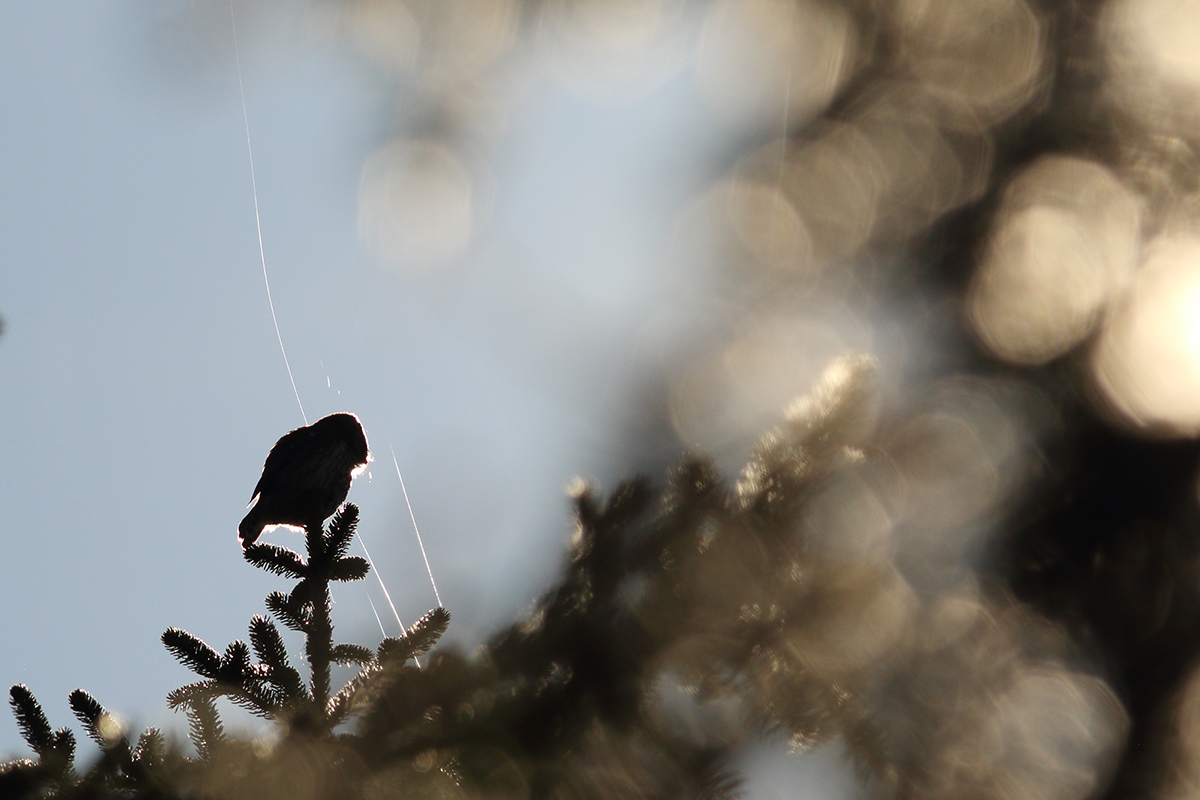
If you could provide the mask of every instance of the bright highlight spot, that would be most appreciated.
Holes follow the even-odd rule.
[[[107,743],[113,743],[119,741],[125,734],[128,728],[127,723],[119,717],[110,713],[103,713],[97,721],[97,730],[103,740]]]
[[[1084,159],[1046,156],[1024,171],[1008,187],[984,256],[972,282],[967,312],[978,335],[995,354],[1014,363],[1039,364],[1061,355],[1082,341],[1092,330],[1113,295],[1124,287],[1133,268],[1139,233],[1139,208],[1132,195],[1106,168]]]
[[[1194,234],[1162,237],[1149,248],[1145,261],[1133,287],[1102,336],[1093,357],[1094,377],[1109,402],[1132,424],[1165,435],[1194,435],[1200,432],[1200,238]]]
[[[1125,0],[1115,7],[1115,15],[1120,28],[1140,55],[1150,61],[1160,76],[1174,82],[1200,84],[1200,49],[1197,45],[1197,33],[1200,29],[1200,3],[1195,0]]]
[[[1038,19],[1023,0],[958,0],[949,3],[932,0],[901,0],[895,4],[901,34],[900,43],[901,58],[931,91],[958,107],[965,119],[997,120],[1006,117],[1031,98],[1041,69],[1044,48]]]

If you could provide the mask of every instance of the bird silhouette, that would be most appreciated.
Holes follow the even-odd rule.
[[[371,459],[365,432],[357,416],[350,413],[335,413],[322,418],[310,425],[292,430],[277,441],[267,456],[260,479],[252,494],[250,510],[239,525],[238,533],[244,548],[254,543],[267,525],[286,525],[300,527],[312,524],[320,526],[345,501],[354,477],[360,473]]]

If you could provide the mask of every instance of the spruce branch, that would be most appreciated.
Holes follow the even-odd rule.
[[[315,705],[324,712],[330,696],[330,678],[333,626],[331,619],[332,600],[329,591],[329,572],[333,564],[326,556],[325,545],[327,539],[320,523],[310,523],[306,528],[306,544],[308,551],[309,574],[297,584],[289,597],[289,606],[302,608],[301,614],[305,622],[305,652],[310,668],[310,694]]]
[[[310,575],[297,583],[297,584],[287,596],[286,604],[291,610],[295,619],[301,622],[302,626],[299,630],[307,634],[312,621],[312,606],[321,595],[322,590],[327,591],[327,580],[324,575]]]
[[[790,511],[803,497],[803,488],[812,478],[858,455],[855,448],[869,430],[877,400],[873,387],[875,363],[869,356],[857,355],[837,359],[825,369],[813,390],[792,403],[785,412],[785,421],[760,439],[737,485],[737,492],[743,508],[766,514]]]
[[[270,620],[260,615],[255,615],[251,620],[249,627],[249,633],[254,652],[259,661],[275,669],[279,668],[288,664],[288,655],[286,647],[278,630]]]
[[[166,750],[166,741],[162,733],[156,728],[151,727],[143,731],[140,735],[133,751],[133,760],[147,768],[155,768],[163,763]]]
[[[86,794],[103,790],[123,796],[139,787],[149,776],[148,770],[158,766],[139,759],[131,748],[124,726],[85,690],[77,689],[69,695],[69,704],[88,734],[99,746],[102,754],[82,778],[81,789]]]
[[[223,688],[221,694],[226,697],[235,705],[257,716],[267,719],[272,719],[288,699],[280,690],[257,681],[233,688]]]
[[[76,750],[76,740],[72,731],[64,727],[55,731],[49,751],[42,759],[43,763],[50,761],[57,765],[56,770],[68,781],[72,780],[74,776],[73,762]]]
[[[271,621],[259,615],[255,615],[250,622],[250,635],[256,656],[266,669],[264,678],[283,693],[282,703],[300,699],[308,699],[307,692],[299,672],[290,665],[286,648],[278,630]]]
[[[295,579],[300,579],[308,575],[308,567],[299,554],[292,550],[281,546],[267,543],[257,543],[243,549],[243,559],[251,565],[283,577]]]
[[[332,647],[331,658],[338,665],[349,666],[353,665],[364,666],[371,664],[374,660],[375,656],[371,649],[355,644],[339,644]]]
[[[82,689],[76,689],[69,694],[69,704],[73,712],[84,728],[89,737],[99,745],[102,750],[115,752],[123,750],[128,753],[128,744],[122,724],[105,710],[101,704],[88,692]]]
[[[31,690],[25,684],[18,684],[10,687],[10,705],[16,718],[21,735],[39,757],[50,751],[54,743],[54,736],[49,722]]]
[[[222,656],[195,636],[174,627],[163,634],[163,640],[167,647],[181,661],[206,679],[177,689],[168,695],[168,705],[173,709],[188,709],[198,704],[210,703],[216,696],[226,696],[235,704],[261,717],[270,718],[286,703],[306,696],[298,673],[287,662],[286,651],[277,630],[270,622],[261,617],[254,617],[250,627],[251,637],[263,663],[252,664],[250,646],[240,640],[230,643]]]
[[[220,684],[215,680],[209,679],[188,684],[171,691],[166,698],[168,708],[172,710],[186,709],[196,703],[211,699],[221,694]]]
[[[90,737],[103,748],[110,743],[110,737],[103,735],[100,729],[102,717],[106,716],[105,710],[91,694],[82,689],[76,689],[69,694],[69,705]]]
[[[0,766],[0,789],[25,792],[32,796],[48,783],[65,791],[75,784],[77,779],[74,767],[76,744],[74,734],[67,728],[52,730],[42,708],[29,688],[22,683],[10,687],[10,704],[22,736],[37,756],[37,762],[23,759]]]
[[[303,701],[312,700],[299,672],[289,665],[282,665],[278,667],[272,667],[265,679],[281,693],[279,703],[282,706],[294,701]]]
[[[647,478],[640,477],[622,483],[612,495],[599,518],[595,523],[596,528],[588,565],[589,582],[597,603],[609,605],[614,598],[623,572],[624,544],[635,536],[631,530],[635,526],[637,520],[648,513],[656,496]]]
[[[330,729],[337,727],[351,715],[365,708],[373,698],[377,697],[381,690],[380,681],[385,667],[373,658],[357,675],[346,683],[326,704],[326,716]]]
[[[48,782],[55,784],[62,790],[76,783],[74,764],[76,745],[74,734],[65,727],[53,731],[40,705],[29,688],[22,683],[10,687],[10,703],[23,737],[38,757],[36,762],[21,760],[13,765],[4,765],[8,776],[0,784],[0,789],[9,784],[20,787],[30,787],[30,791]]]
[[[269,611],[283,624],[288,628],[299,633],[304,633],[306,629],[306,621],[299,608],[292,605],[289,595],[283,592],[277,591],[266,596],[265,603]]]
[[[605,505],[602,513],[597,521],[598,527],[613,534],[633,524],[635,519],[647,511],[655,495],[649,479],[642,475],[633,479],[622,482],[612,494]]]
[[[357,699],[374,676],[376,670],[368,670],[361,673],[350,681],[329,700],[326,707],[326,717],[331,728],[335,728],[344,722],[350,715],[358,704]]]
[[[313,604],[311,623],[308,627],[306,643],[306,654],[310,667],[310,690],[313,701],[323,708],[328,701],[330,694],[330,676],[333,628],[330,616],[331,608],[327,585],[325,583],[325,590],[321,599]]]
[[[325,538],[324,557],[333,563],[343,558],[353,541],[359,519],[359,508],[353,503],[347,503],[334,514],[328,525],[328,532]]]
[[[575,563],[589,555],[593,546],[595,533],[602,513],[600,502],[596,496],[595,488],[583,482],[573,492],[575,528],[572,540],[571,561]]]
[[[28,759],[15,759],[7,762],[0,762],[0,796],[16,798],[38,798],[46,796],[52,776],[35,761]]]
[[[240,640],[236,640],[227,646],[225,653],[222,657],[218,675],[218,679],[223,682],[235,686],[242,686],[248,681],[253,681],[259,677],[250,662],[250,648],[246,643]]]
[[[364,579],[370,572],[369,563],[363,558],[354,556],[340,558],[333,562],[328,571],[329,580],[347,582]]]
[[[378,647],[377,658],[380,663],[393,663],[402,664],[412,659],[421,657],[431,649],[447,629],[450,619],[450,612],[440,607],[428,612],[411,625],[401,637],[384,639]]]
[[[189,723],[189,737],[202,761],[208,762],[212,760],[215,751],[225,740],[224,728],[212,697],[199,694],[184,707]]]
[[[218,652],[202,640],[179,628],[172,627],[162,634],[162,642],[171,653],[185,666],[205,678],[218,679],[222,668],[222,659]]]
[[[679,464],[669,471],[662,498],[663,512],[667,515],[675,515],[690,509],[703,514],[727,507],[724,481],[712,460],[697,453],[688,453],[681,459]]]

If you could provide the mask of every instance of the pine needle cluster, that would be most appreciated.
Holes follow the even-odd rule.
[[[100,747],[100,757],[81,775],[75,767],[76,740],[72,731],[64,727],[53,730],[42,708],[27,686],[19,683],[10,688],[10,703],[22,736],[34,751],[36,759],[22,759],[0,764],[0,795],[7,797],[65,796],[70,797],[137,796],[158,797],[156,777],[165,771],[167,762],[175,756],[167,751],[164,735],[154,727],[140,733],[135,744],[131,744],[122,721],[107,712],[87,691],[78,688],[69,695],[69,705],[88,736]]]

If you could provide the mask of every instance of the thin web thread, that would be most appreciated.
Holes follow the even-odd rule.
[[[376,575],[380,585],[391,609],[401,630],[401,636],[405,633],[406,629],[400,618],[391,598],[377,570],[374,565],[360,532],[357,536],[359,543],[368,561]],[[421,668],[420,660],[414,657],[414,662],[418,668]],[[381,623],[380,624],[381,629],[386,639],[386,634]],[[373,610],[376,610],[372,601],[371,605]],[[378,613],[376,613],[377,622],[379,620]],[[368,594],[369,602],[370,598]]]
[[[256,179],[248,117],[240,59],[240,53],[236,29],[236,23],[233,0],[230,0],[231,25],[245,130],[248,152],[258,240],[263,276],[273,323],[290,382],[305,424],[308,422],[285,349],[273,303],[266,264],[256,184]]]
[[[443,606],[426,553],[421,535],[415,519],[411,503],[408,496],[393,448],[389,441],[389,447],[407,506],[414,529],[435,597],[439,607]]]
[[[368,602],[380,628],[382,637],[386,638],[386,631],[383,625],[377,610],[369,593],[367,593]]]
[[[360,532],[357,537],[360,545],[368,561],[376,575],[382,590],[395,617],[403,632],[405,627],[400,618],[388,591],[379,574],[378,570],[374,568],[374,564]]]
[[[286,352],[279,327],[271,293],[266,265],[252,148],[242,72],[240,62],[240,51],[236,29],[236,16],[232,0],[230,0],[231,26],[239,85],[249,160],[261,265],[271,314],[287,373],[305,425],[308,421],[294,378]],[[402,631],[405,627],[398,614],[387,589],[359,533],[358,538],[369,563]],[[368,600],[385,637],[386,632],[368,592]]]

